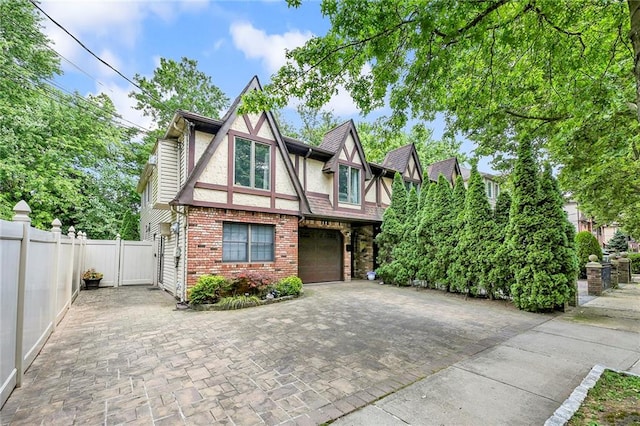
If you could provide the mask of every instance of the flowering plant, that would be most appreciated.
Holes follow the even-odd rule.
[[[82,279],[87,280],[96,280],[101,279],[103,278],[103,274],[99,272],[96,272],[94,268],[92,268],[84,272]]]

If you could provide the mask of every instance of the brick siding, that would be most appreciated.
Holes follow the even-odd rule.
[[[187,247],[187,288],[193,287],[201,275],[208,274],[220,275],[230,278],[242,272],[252,272],[265,275],[277,280],[289,276],[298,274],[298,216],[208,208],[191,207],[188,212]],[[271,225],[275,226],[275,238],[274,262],[232,263],[222,262],[223,222],[232,222]]]

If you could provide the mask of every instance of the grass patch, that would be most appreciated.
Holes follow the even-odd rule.
[[[571,426],[584,425],[594,426],[603,425],[640,425],[640,377],[623,374],[609,370],[605,370],[596,384],[588,393],[584,401],[579,409],[567,424]]]

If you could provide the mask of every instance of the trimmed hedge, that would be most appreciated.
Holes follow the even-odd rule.
[[[631,261],[631,268],[632,274],[640,274],[640,253],[630,253],[629,252],[628,257]]]

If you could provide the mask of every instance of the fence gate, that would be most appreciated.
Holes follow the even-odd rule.
[[[153,284],[154,280],[153,243],[148,241],[128,241],[118,239],[114,240],[87,240],[84,255],[84,270],[92,268],[104,274],[100,286],[121,286],[126,285]]]

